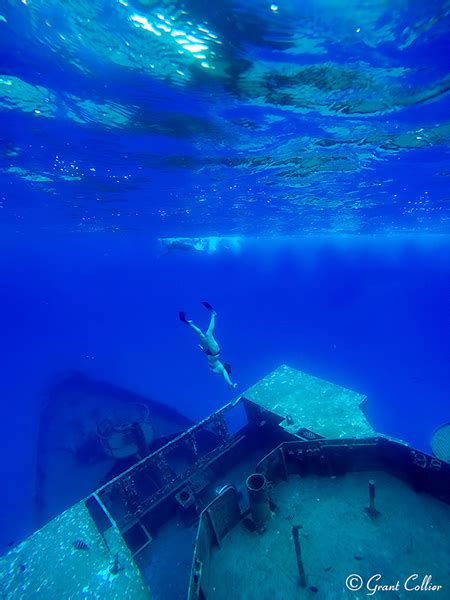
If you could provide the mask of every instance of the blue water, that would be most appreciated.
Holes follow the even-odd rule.
[[[161,255],[147,237],[97,234],[49,238],[36,245],[34,240],[9,241],[2,249],[1,276],[3,287],[0,312],[4,343],[0,371],[2,386],[2,474],[10,491],[3,499],[2,535],[11,538],[31,528],[37,419],[42,394],[49,382],[64,372],[75,370],[169,404],[193,419],[202,418],[234,396],[222,380],[210,372],[193,336],[178,320],[178,311],[183,308],[201,326],[207,326],[208,315],[199,302],[207,297],[218,312],[216,332],[226,358],[232,363],[234,376],[241,391],[283,363],[366,394],[369,398],[368,415],[376,430],[404,439],[414,446],[428,451],[432,430],[448,419],[450,332],[450,243],[444,238],[412,239],[340,238],[262,242],[247,242],[238,254]],[[20,526],[5,515],[20,517]]]
[[[0,330],[2,334],[0,369],[0,463],[3,494],[0,500],[0,546],[17,541],[34,529],[33,500],[39,412],[47,387],[62,374],[78,371],[168,404],[196,421],[234,397],[223,381],[210,372],[193,336],[177,319],[181,309],[203,327],[209,316],[199,302],[207,300],[217,309],[217,335],[240,392],[283,363],[368,395],[368,417],[375,429],[428,451],[432,430],[449,419],[450,375],[450,336],[449,65],[448,48],[449,2],[367,2],[345,11],[331,0],[279,3],[278,11],[256,2],[187,3],[185,15],[175,3],[64,2],[10,0],[0,6],[0,110],[2,151],[0,155]],[[239,248],[205,252],[164,250],[158,238],[177,237],[240,236]],[[167,22],[197,37],[207,49],[178,53],[180,46],[164,29],[149,30]]]

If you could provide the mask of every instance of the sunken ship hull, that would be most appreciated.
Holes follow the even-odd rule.
[[[381,590],[394,600],[414,598],[448,597],[450,578],[447,561],[450,555],[450,465],[439,458],[417,450],[407,444],[374,431],[363,412],[366,397],[283,365],[236,399],[193,426],[106,483],[59,516],[0,559],[0,582],[9,600],[60,598],[187,600],[261,600],[311,598],[322,600],[360,600]]]
[[[192,425],[192,421],[176,410],[163,404],[107,382],[92,379],[80,373],[74,373],[62,378],[49,387],[45,394],[39,422],[34,502],[36,527],[40,527],[61,512],[94,491],[100,484],[118,474]]]

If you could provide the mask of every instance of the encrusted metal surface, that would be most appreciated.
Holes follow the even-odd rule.
[[[450,547],[450,507],[425,493],[417,495],[404,480],[382,471],[357,471],[338,476],[311,475],[307,477],[292,475],[288,481],[280,481],[272,486],[272,498],[276,508],[268,520],[264,534],[249,531],[241,522],[229,532],[220,545],[211,548],[203,590],[206,598],[216,600],[242,599],[249,600],[393,600],[448,600],[450,596],[450,572],[448,566]],[[295,525],[298,529],[307,587],[301,587],[293,533]],[[369,502],[368,483],[372,479],[376,484],[375,508],[380,512],[376,519],[370,517],[365,509]],[[351,575],[362,585],[353,588],[346,584]],[[375,584],[392,586],[391,591],[376,589]],[[420,587],[423,582],[429,582],[429,587]]]
[[[151,596],[144,584],[139,571],[129,551],[117,529],[110,527],[103,538],[98,531],[84,503],[80,502],[60,515],[0,559],[0,596],[9,600],[29,600],[69,599],[96,600],[103,599],[111,600],[129,598],[136,600],[150,600]]]
[[[438,428],[433,434],[431,441],[431,445],[434,455],[443,460],[450,463],[450,423],[446,423]]]
[[[371,437],[376,434],[362,411],[361,406],[367,397],[363,395],[289,367],[283,364],[241,395],[245,398],[263,408],[284,418],[281,426],[290,433],[295,434],[300,428],[305,428],[326,438],[363,437]]]

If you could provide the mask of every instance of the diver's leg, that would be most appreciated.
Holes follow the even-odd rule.
[[[203,337],[203,333],[200,328],[199,328],[194,324],[192,320],[186,318],[186,314],[184,312],[180,312],[179,315],[180,320],[190,326],[196,334],[200,337]]]
[[[215,319],[216,315],[215,311],[212,311],[211,314],[210,322],[207,330],[206,333],[207,336],[211,336],[212,337],[215,325]]]
[[[208,344],[210,352],[214,354],[220,352],[220,348],[218,344],[213,335],[214,330],[216,313],[212,311],[211,318],[209,326],[205,334],[205,338]]]
[[[192,320],[188,320],[187,323],[192,330],[200,337],[204,337],[202,336],[204,335],[200,328],[195,325]]]

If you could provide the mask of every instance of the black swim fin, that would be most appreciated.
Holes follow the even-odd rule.
[[[204,301],[200,303],[208,310],[212,311],[214,310],[213,308],[208,302]]]
[[[179,313],[179,318],[182,322],[187,323],[186,314],[185,312],[181,311]]]

